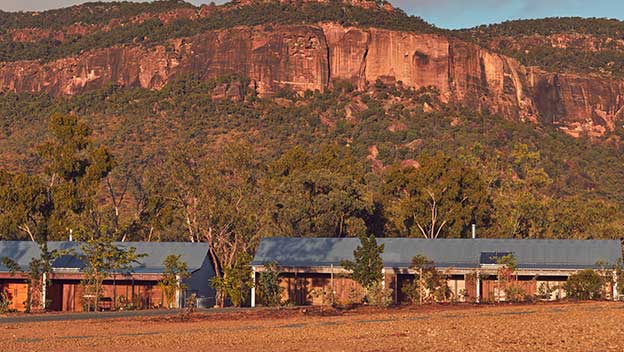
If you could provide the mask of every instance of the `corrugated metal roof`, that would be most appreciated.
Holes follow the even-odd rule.
[[[598,268],[596,264],[600,260],[614,265],[622,257],[621,245],[619,241],[587,240],[523,240],[501,239],[439,239],[435,240],[404,238],[380,238],[377,243],[384,244],[385,248],[382,258],[386,267],[408,268],[414,256],[420,254],[434,261],[437,267],[446,268],[476,268],[480,266],[481,252],[511,252],[517,260],[520,268],[571,269]],[[360,242],[357,238],[276,238],[264,238],[260,243],[253,262],[254,265],[262,265],[271,262],[276,262],[280,265],[289,267],[338,266],[342,260],[353,260],[353,252]]]
[[[181,256],[181,260],[187,264],[189,271],[193,272],[201,267],[208,254],[208,245],[204,243],[160,242],[117,242],[114,244],[121,248],[126,248],[135,247],[137,254],[145,254],[146,256],[139,259],[137,264],[134,265],[133,270],[136,273],[162,273],[164,269],[163,262],[167,256],[172,254]],[[40,249],[36,243],[27,241],[0,241],[0,258],[7,257],[15,261],[23,270],[27,269],[30,262],[33,258],[40,256]],[[66,255],[57,259],[53,264],[54,269],[58,270],[67,269],[80,269],[84,266],[78,258],[70,255]],[[80,253],[80,242],[48,242],[48,248],[50,251],[55,250],[68,250],[73,249],[75,253]],[[0,262],[0,272],[6,272],[7,268]]]

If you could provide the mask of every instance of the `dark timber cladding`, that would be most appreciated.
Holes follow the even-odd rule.
[[[377,241],[385,247],[382,257],[384,264],[384,284],[395,290],[395,301],[401,301],[400,290],[403,284],[413,279],[414,273],[409,267],[414,256],[423,255],[435,262],[435,266],[446,274],[455,299],[462,301],[472,301],[505,300],[500,289],[491,284],[495,278],[498,267],[492,258],[512,254],[518,262],[517,278],[528,294],[535,294],[542,285],[553,287],[559,285],[575,272],[585,269],[604,269],[606,263],[608,268],[622,258],[622,249],[620,241],[584,240],[523,240],[501,239],[436,239],[381,238]],[[263,271],[266,263],[276,262],[282,273],[282,283],[286,290],[285,299],[293,300],[299,304],[313,304],[317,302],[313,298],[297,299],[297,297],[308,297],[312,290],[332,285],[336,296],[342,296],[340,285],[352,289],[353,283],[338,282],[334,275],[344,272],[340,265],[342,260],[353,260],[353,252],[361,242],[355,238],[266,238],[261,241],[252,265],[257,273]],[[552,299],[563,297],[565,293],[560,289],[552,294]],[[616,288],[608,287],[610,293]]]
[[[214,291],[209,285],[209,280],[215,276],[208,255],[208,246],[203,243],[116,242],[116,246],[122,248],[134,247],[137,254],[143,255],[132,267],[131,272],[114,272],[105,279],[103,290],[104,305],[112,305],[113,301],[122,304],[130,304],[135,308],[151,308],[171,305],[182,306],[186,295],[195,294],[205,302],[214,301]],[[45,297],[50,302],[47,309],[63,311],[83,311],[83,287],[82,282],[85,265],[80,258],[80,242],[48,242],[48,251],[61,250],[68,253],[55,259],[52,264],[52,272],[49,278],[50,282],[45,291]],[[27,271],[32,258],[40,258],[40,249],[36,243],[24,241],[0,241],[0,259],[6,257],[17,263],[19,270],[13,274],[0,262],[0,291],[4,291],[11,302],[13,309],[23,310],[27,288]],[[191,276],[183,283],[188,287],[185,291],[179,292],[175,302],[167,302],[159,283],[165,270],[163,262],[168,255],[179,255],[181,261],[187,264]]]

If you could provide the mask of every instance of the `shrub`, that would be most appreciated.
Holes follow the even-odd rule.
[[[563,286],[566,292],[568,297],[583,300],[598,300],[604,298],[604,290],[605,278],[593,270],[589,269],[588,270],[584,270],[570,276],[567,281]]]
[[[384,288],[380,283],[376,282],[368,286],[367,293],[368,301],[370,305],[378,307],[382,307],[387,308],[393,304],[393,299],[392,295],[394,290],[388,288]]]
[[[281,295],[284,288],[279,285],[279,277],[280,273],[276,263],[270,263],[265,266],[266,270],[260,273],[256,283],[256,287],[260,301],[263,305],[273,307],[281,305]]]
[[[559,286],[557,285],[552,286],[548,283],[542,282],[538,288],[537,298],[545,300],[550,300],[552,296],[552,294],[556,292],[559,288]],[[558,294],[557,296],[557,300],[559,298]]]
[[[9,307],[12,303],[8,296],[8,294],[4,291],[0,291],[0,314],[2,314],[7,313],[13,311]]]
[[[321,302],[321,312],[323,312],[324,307],[327,305],[333,305],[333,293],[331,290],[324,288],[318,288],[316,289],[315,289],[310,292],[310,296],[313,298],[319,298]]]
[[[523,288],[517,285],[511,284],[504,289],[506,298],[508,301],[516,303],[520,302],[524,302],[528,300],[527,294]]]
[[[418,304],[420,301],[420,294],[419,285],[417,279],[406,284],[401,288],[401,292],[405,295],[406,295],[409,300],[412,304]]]
[[[348,297],[347,298],[347,302],[346,302],[348,306],[358,305],[362,303],[363,299],[364,299],[363,294],[360,290],[357,289],[352,287],[349,291]]]

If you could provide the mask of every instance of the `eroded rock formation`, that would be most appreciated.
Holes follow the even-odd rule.
[[[270,95],[287,87],[299,92],[326,89],[333,80],[348,80],[360,88],[379,79],[389,83],[401,81],[404,85],[415,87],[436,86],[444,101],[460,102],[473,107],[499,113],[511,119],[560,125],[565,132],[575,135],[585,132],[600,135],[613,128],[624,116],[624,82],[597,77],[547,73],[535,68],[522,67],[516,60],[496,54],[470,43],[440,35],[411,33],[370,28],[364,29],[327,23],[316,25],[241,27],[224,30],[207,32],[193,37],[175,40],[163,45],[149,48],[133,45],[96,50],[74,57],[43,64],[29,61],[0,63],[0,89],[24,92],[45,92],[56,96],[76,94],[114,83],[125,86],[159,89],[176,76],[191,74],[207,79],[236,74],[250,78],[261,95]]]

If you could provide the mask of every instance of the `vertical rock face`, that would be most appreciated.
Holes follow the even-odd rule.
[[[366,62],[366,79],[372,81],[379,79],[386,82],[401,81],[405,85],[413,87],[434,86],[438,87],[443,95],[448,95],[449,90],[448,69],[449,42],[446,38],[432,35],[421,35],[409,33],[403,33],[377,29],[370,29],[372,38]]]
[[[624,117],[624,82],[620,81],[570,75],[562,75],[543,73],[536,75],[533,93],[533,99],[538,109],[541,122],[562,125],[562,129],[572,135],[577,136],[584,132],[598,136],[613,130],[618,122],[620,123]]]
[[[239,28],[222,31],[207,32],[190,39],[172,41],[168,46],[157,46],[150,49],[138,46],[130,47],[118,47],[96,50],[77,57],[63,59],[45,64],[33,62],[0,63],[0,89],[22,92],[43,92],[53,95],[72,95],[98,88],[110,83],[126,86],[159,89],[175,76],[192,74],[203,79],[210,79],[232,74],[245,76],[257,81],[258,92],[269,95],[287,87],[297,91],[322,90],[329,84],[328,48],[321,28],[307,27],[281,27],[275,30],[265,31],[255,28]]]
[[[369,32],[354,28],[345,28],[336,24],[323,24],[323,30],[327,42],[329,53],[330,75],[331,79],[349,81],[362,89],[366,83],[366,77],[365,73],[366,69],[368,50],[371,40],[371,36]]]
[[[264,31],[259,28],[241,28],[224,31],[208,32],[188,40],[176,42],[174,55],[177,65],[174,74],[191,73],[205,79],[215,78],[231,74],[248,77],[256,81],[258,92],[264,95],[269,95],[288,87],[297,91],[320,90],[327,86],[329,80],[327,46],[323,33],[320,29],[303,27],[281,27],[275,30]],[[150,84],[143,87],[151,88]]]
[[[588,76],[560,75],[524,67],[514,60],[488,51],[470,43],[438,35],[400,32],[380,29],[364,29],[328,23],[319,25],[243,27],[208,32],[189,38],[174,40],[165,45],[148,48],[137,45],[102,49],[49,63],[27,62],[0,63],[0,89],[24,92],[43,92],[54,95],[76,94],[114,83],[125,86],[160,89],[174,77],[188,75],[208,79],[234,74],[249,77],[260,94],[271,95],[286,87],[298,92],[327,89],[332,80],[348,80],[361,89],[369,82],[380,80],[389,83],[401,82],[405,85],[416,88],[434,86],[440,91],[443,100],[462,103],[474,108],[499,113],[511,119],[556,124],[572,135],[588,132],[598,135],[614,129],[616,122],[624,117],[624,82]]]

